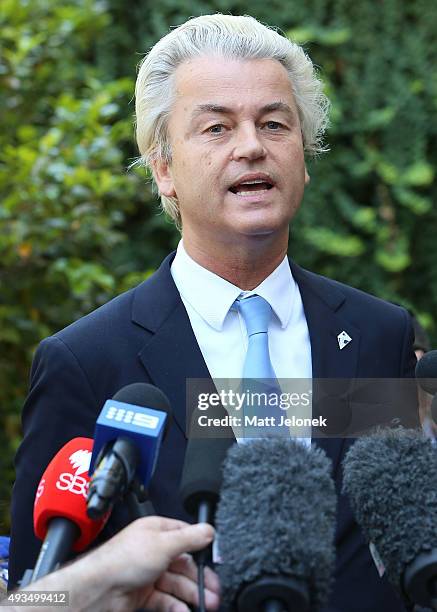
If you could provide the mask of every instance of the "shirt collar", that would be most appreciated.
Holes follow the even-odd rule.
[[[286,255],[277,268],[257,287],[250,291],[243,293],[245,297],[253,294],[260,295],[269,303],[277,317],[283,330],[287,326],[290,319],[295,298],[297,286],[291,272],[288,258]]]
[[[177,288],[183,300],[189,303],[192,307],[210,326],[219,331],[222,329],[226,316],[235,300],[242,294],[244,297],[255,294],[259,295],[268,301],[280,322],[282,328],[286,328],[291,315],[293,303],[295,299],[296,283],[292,276],[287,256],[278,266],[259,286],[250,291],[243,291],[236,286],[196,263],[186,252],[181,239],[171,267],[171,273]]]

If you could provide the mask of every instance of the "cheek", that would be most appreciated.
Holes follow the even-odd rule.
[[[212,148],[199,147],[191,141],[188,145],[179,141],[174,144],[173,169],[173,176],[175,183],[177,192],[181,195],[190,196],[193,201],[202,201],[206,198],[211,199],[213,192],[220,188],[223,184],[223,180],[226,170],[226,164],[225,157]]]
[[[207,168],[209,168],[212,166],[213,162],[213,157],[211,152],[207,152],[204,158],[204,162]]]
[[[193,169],[194,182],[199,186],[203,186],[203,188],[208,190],[209,188],[220,186],[220,180],[223,181],[224,172],[224,168],[217,163],[217,159],[210,153],[206,153],[201,157],[199,158],[197,163]]]

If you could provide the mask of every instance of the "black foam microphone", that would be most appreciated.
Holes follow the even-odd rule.
[[[184,508],[198,523],[205,522],[214,524],[215,513],[222,483],[222,468],[228,449],[235,444],[235,438],[228,437],[220,438],[205,438],[191,437],[188,442],[180,488],[180,494]],[[195,554],[195,558],[198,566],[198,574],[200,609],[204,610],[204,567],[208,560],[211,546]]]
[[[331,476],[332,465],[322,449],[307,447],[294,439],[256,439],[249,443],[232,447],[224,464],[223,486],[216,514],[216,523],[220,553],[223,563],[218,568],[222,589],[224,606],[240,612],[302,612],[317,610],[327,602],[330,591],[335,559],[334,543],[336,498],[334,483]]]
[[[416,378],[421,387],[429,394],[434,395],[437,393],[437,350],[433,350],[426,353],[417,363],[415,372]]]
[[[384,566],[388,579],[410,604],[414,603],[437,610],[437,453],[430,440],[424,437],[422,433],[414,430],[397,429],[378,432],[366,438],[359,439],[349,450],[344,460],[344,490],[349,496],[357,521],[363,529],[365,535],[375,548]]]
[[[190,438],[188,442],[180,488],[181,497],[185,510],[199,522],[213,522],[217,502],[219,498],[222,481],[222,468],[228,449],[235,444],[235,438]]]

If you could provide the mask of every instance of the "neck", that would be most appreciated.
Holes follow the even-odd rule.
[[[243,237],[240,244],[229,246],[216,245],[190,239],[183,235],[183,241],[184,247],[189,256],[198,264],[243,290],[248,291],[255,288],[277,268],[287,254],[288,238],[288,233],[285,241],[277,238],[271,242],[264,239],[246,241]]]

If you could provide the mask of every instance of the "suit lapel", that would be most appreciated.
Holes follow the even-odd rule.
[[[136,289],[132,307],[132,321],[151,332],[147,341],[139,353],[138,357],[155,385],[165,392],[171,404],[175,421],[185,435],[187,434],[187,410],[191,412],[195,407],[198,391],[193,384],[187,386],[187,379],[202,379],[202,392],[216,392],[215,387],[197,342],[187,313],[171,275],[170,267],[175,254],[171,253],[163,262],[155,274]],[[221,417],[226,414],[222,408],[213,415]],[[186,391],[191,391],[189,398]],[[232,429],[228,434],[232,437]]]
[[[342,313],[345,297],[339,285],[325,278],[304,270],[290,261],[292,273],[299,287],[309,331],[311,347],[313,377],[316,388],[322,386],[326,388],[323,382],[317,383],[321,379],[351,379],[355,377],[357,372],[360,340],[360,331],[346,319]],[[324,449],[333,461],[335,471],[338,466],[344,439],[338,438],[316,438],[317,444]],[[334,422],[334,428],[337,421],[341,430],[342,418],[338,421],[327,412],[327,408],[322,405],[320,409],[316,409],[316,415],[327,416],[328,424]],[[340,350],[338,337],[344,331],[352,340]],[[318,406],[319,397],[316,389],[314,400],[315,405]],[[340,388],[343,383],[339,382]]]
[[[292,273],[299,287],[310,334],[312,357],[312,370],[314,378],[352,378],[356,376],[358,360],[360,339],[360,330],[353,325],[339,312],[345,301],[345,296],[339,287],[335,286],[333,282],[304,270],[292,263]],[[344,348],[340,348],[338,338],[342,332],[346,332],[352,340]]]
[[[164,261],[152,277],[137,287],[132,307],[132,321],[151,332],[147,341],[139,353],[138,356],[154,384],[165,392],[170,401],[175,421],[186,435],[186,379],[191,378],[208,379],[210,375],[194,335],[189,319],[171,275],[170,266],[174,256],[173,252]]]

